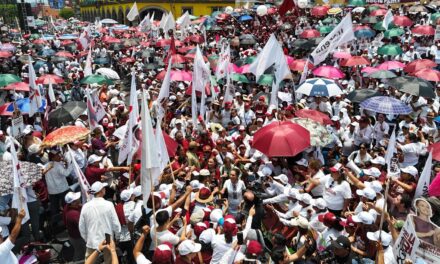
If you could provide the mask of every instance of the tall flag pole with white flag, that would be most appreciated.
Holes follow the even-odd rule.
[[[139,30],[142,32],[147,32],[151,27],[152,22],[150,20],[150,14],[146,14],[148,15],[144,17],[144,18],[139,25]]]
[[[193,124],[196,125],[197,112],[196,97],[196,91],[200,91],[202,95],[201,98],[201,102],[200,113],[203,119],[205,112],[206,106],[205,108],[206,93],[205,88],[207,83],[210,79],[210,70],[204,61],[202,53],[199,46],[197,46],[196,51],[194,62],[193,72],[192,89],[192,114]]]
[[[311,62],[315,65],[317,65],[324,61],[330,52],[334,51],[337,47],[350,41],[355,39],[353,28],[352,18],[351,17],[351,13],[348,13],[342,21],[322,40],[311,54],[310,57],[312,61]]]
[[[384,17],[384,21],[383,19],[382,25],[387,31],[389,26],[389,25],[392,21],[393,23],[393,14],[391,9],[390,8]]]
[[[87,107],[87,112],[89,124],[90,129],[92,130],[97,127],[98,127],[98,121],[96,116],[96,112],[93,105],[93,101],[90,94],[91,93],[90,89],[86,89],[86,93],[87,103],[86,101]]]
[[[127,15],[127,19],[130,21],[136,20],[135,19],[139,14],[139,13],[136,2],[135,2],[131,8],[128,14]]]
[[[388,169],[388,173],[389,175],[392,171],[391,170],[391,162],[394,155],[395,150],[396,140],[395,129],[394,129],[390,138],[388,142],[387,150],[386,152],[385,159]]]
[[[150,195],[153,191],[155,186],[158,182],[160,174],[160,165],[157,145],[151,121],[150,111],[149,111],[146,94],[144,90],[142,93],[141,117],[142,137],[142,144],[141,148],[142,153],[141,162],[141,179],[142,193],[145,198],[143,200],[144,206],[147,206],[147,202],[149,199]]]
[[[36,83],[36,76],[34,68],[32,62],[31,58],[29,55],[28,70],[29,86],[30,90],[29,93],[30,103],[29,116],[31,117],[36,113],[37,113],[39,109],[42,105],[42,99],[40,94],[40,90]]]
[[[26,223],[30,219],[29,214],[27,203],[27,195],[26,190],[23,184],[24,184],[23,178],[20,170],[20,166],[17,155],[14,143],[12,141],[10,147],[10,152],[12,157],[13,177],[13,191],[12,208],[15,208],[19,210],[24,209],[26,214],[24,220],[23,218],[22,224]]]
[[[82,171],[79,166],[76,160],[75,159],[74,154],[69,145],[67,145],[68,149],[68,154],[70,155],[70,159],[72,163],[73,169],[73,171],[78,179],[78,182],[81,190],[83,203],[87,202],[87,201],[91,200],[92,197],[89,192],[90,188],[90,185],[87,179]]]
[[[93,74],[92,65],[92,57],[91,48],[90,46],[88,53],[84,70],[84,77],[86,77]]]
[[[162,117],[161,117],[157,119],[156,126],[155,134],[156,138],[156,142],[158,146],[159,160],[160,165],[159,170],[162,171],[165,169],[170,161],[164,137],[161,126],[162,122]]]
[[[161,87],[158,98],[157,97],[158,114],[158,118],[162,118],[165,114],[165,110],[162,105],[164,99],[167,99],[170,95],[170,88],[172,64],[172,60],[171,55],[168,62],[168,67],[163,81]]]
[[[55,94],[53,88],[52,81],[53,80],[49,79],[48,92],[49,99],[51,103],[57,102],[56,101],[56,99]]]
[[[120,147],[118,159],[118,163],[121,164],[125,160],[127,160],[127,164],[130,165],[132,161],[133,154],[137,144],[136,140],[134,137],[133,130],[137,123],[139,115],[138,102],[137,98],[136,85],[136,79],[135,72],[132,72],[132,76],[130,92],[130,100],[129,115],[129,119],[127,123],[127,129],[126,131]]]
[[[432,149],[429,154],[429,155],[419,179],[415,193],[414,198],[417,198],[423,196],[427,196],[428,194],[428,189],[431,181],[432,161]]]
[[[225,77],[226,77],[229,72],[230,66],[230,47],[229,43],[222,46],[221,51],[218,62],[215,74],[216,74],[217,81],[218,80],[219,80]]]

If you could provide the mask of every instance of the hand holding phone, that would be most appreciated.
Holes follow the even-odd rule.
[[[109,245],[110,245],[111,239],[110,235],[111,234],[105,233],[106,244]]]
[[[237,243],[238,245],[242,245],[244,244],[243,231],[242,233],[241,231],[237,233]]]

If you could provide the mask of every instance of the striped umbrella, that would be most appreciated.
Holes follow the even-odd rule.
[[[376,96],[365,100],[360,105],[363,109],[378,113],[389,114],[410,114],[413,110],[403,102],[397,99],[387,96]]]
[[[341,89],[338,84],[336,84],[333,80],[322,78],[313,78],[307,80],[297,88],[296,92],[310,96],[325,96],[329,97],[339,95],[343,93]]]

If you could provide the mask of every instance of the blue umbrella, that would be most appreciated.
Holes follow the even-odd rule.
[[[59,37],[59,39],[64,40],[70,40],[77,39],[78,37],[77,35],[73,34],[63,34],[63,35]]]
[[[239,17],[240,15],[240,13],[236,12],[234,12],[230,14],[234,17]]]
[[[246,21],[253,20],[253,17],[249,15],[244,15],[240,17],[239,18],[238,20],[242,22]]]
[[[364,100],[360,105],[360,107],[366,110],[369,110],[373,112],[387,114],[410,114],[412,111],[412,109],[402,101],[388,96],[377,96]]]
[[[324,78],[313,78],[307,80],[297,88],[296,92],[310,96],[327,96],[327,97],[339,95],[343,93],[341,89],[338,84],[337,84],[332,80]]]
[[[94,58],[93,63],[98,64],[108,64],[109,62],[109,61],[108,57],[100,57],[95,59]]]
[[[33,66],[34,66],[35,71],[37,71],[47,63],[45,61],[41,61],[39,60],[35,62]]]
[[[373,30],[369,29],[362,29],[355,31],[354,34],[356,37],[357,38],[371,38],[375,36],[375,32]]]
[[[15,102],[19,110],[24,113],[29,113],[30,109],[30,99],[28,98],[21,98],[23,99],[19,99]],[[46,100],[44,99],[42,99],[42,106],[40,107],[38,112],[44,112],[44,111],[46,104]],[[14,111],[14,104],[10,104],[5,111],[12,112]]]

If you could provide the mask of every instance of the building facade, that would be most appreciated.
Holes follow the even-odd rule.
[[[179,17],[187,11],[192,15],[197,16],[208,15],[215,11],[221,11],[227,6],[234,6],[235,2],[234,0],[170,0],[166,1],[156,0],[136,0],[138,1],[128,0],[81,0],[80,3],[81,11],[81,15],[84,20],[93,21],[96,19],[112,18],[122,24],[129,24],[126,18],[127,15],[134,2],[136,1],[140,15],[139,21],[150,12],[151,16],[154,12],[155,20],[160,20],[164,13],[172,12],[175,17]]]

